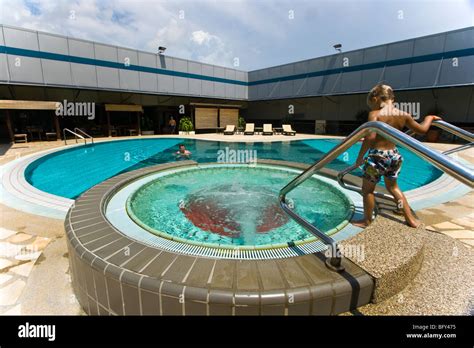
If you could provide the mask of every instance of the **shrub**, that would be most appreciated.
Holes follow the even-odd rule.
[[[239,116],[238,121],[238,127],[240,128],[244,128],[246,124],[245,119],[243,117]]]
[[[188,117],[184,117],[180,119],[179,126],[179,131],[185,132],[189,132],[194,130],[192,122],[190,118]]]

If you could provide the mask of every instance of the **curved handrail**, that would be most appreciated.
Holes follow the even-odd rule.
[[[442,120],[437,120],[432,123],[432,125],[442,129],[454,135],[471,142],[455,148],[441,152],[445,155],[447,155],[467,149],[474,146],[474,134],[468,131]],[[362,194],[362,190],[360,187],[346,184],[344,180],[344,176],[358,168],[359,166],[353,165],[338,173],[337,180],[340,186],[346,189],[354,191]],[[389,199],[393,198],[391,195],[375,191],[374,194],[375,196],[380,198]],[[415,133],[409,130],[404,133],[411,136]]]
[[[83,139],[85,145],[87,144],[86,139],[86,138],[79,134],[67,128],[64,128],[63,131],[63,136],[65,143],[66,146],[67,144],[66,132],[68,132],[74,135],[76,143],[78,142],[77,139],[78,138]]]
[[[94,138],[90,135],[81,129],[77,127],[75,127],[74,130],[74,132],[81,133],[86,137],[90,139],[91,139],[91,143],[93,144],[94,142]]]
[[[469,148],[474,146],[474,142],[470,142],[472,143],[465,144],[455,148],[442,152],[443,154],[448,155],[457,152],[462,151]]]
[[[341,263],[341,255],[337,244],[335,240],[325,234],[316,227],[293,211],[288,205],[286,201],[286,195],[303,182],[309,178],[317,171],[332,161],[362,138],[374,132],[386,138],[390,141],[394,143],[403,145],[441,170],[470,187],[474,187],[474,175],[471,170],[447,156],[429,148],[419,141],[385,123],[378,121],[372,121],[364,124],[359,127],[314,164],[299,175],[284,187],[280,190],[279,197],[280,204],[283,210],[298,223],[329,246],[331,254],[326,263],[330,268],[339,271],[343,270]]]
[[[459,127],[453,125],[445,121],[441,120],[437,120],[437,121],[432,122],[432,126],[435,126],[448,132],[454,135],[466,140],[471,143],[474,142],[474,134],[470,132]]]
[[[439,128],[448,132],[448,133],[452,134],[469,142],[469,143],[443,152],[443,154],[450,154],[467,149],[474,146],[474,134],[466,130],[459,127],[453,125],[445,121],[441,120],[436,120],[431,125]],[[409,130],[405,133],[411,136],[416,133],[411,130]]]

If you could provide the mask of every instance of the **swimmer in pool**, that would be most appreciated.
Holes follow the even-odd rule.
[[[409,226],[415,228],[422,224],[414,216],[405,196],[397,184],[397,179],[402,165],[403,159],[395,144],[380,136],[373,132],[364,139],[356,163],[359,166],[363,165],[363,185],[362,185],[364,209],[364,219],[359,221],[353,221],[354,225],[365,228],[372,222],[372,216],[375,205],[374,188],[379,182],[382,176],[384,177],[385,187],[395,199],[398,206],[403,212],[406,221]],[[396,108],[393,104],[395,97],[391,87],[383,84],[377,84],[369,93],[367,97],[367,103],[371,110],[368,117],[368,121],[378,121],[386,123],[395,128],[401,131],[405,126],[418,134],[425,134],[429,129],[433,121],[442,119],[440,117],[432,115],[427,115],[422,123],[416,122],[411,115]],[[364,157],[368,150],[368,156]]]
[[[180,144],[179,146],[179,150],[175,153],[177,159],[189,159],[192,153],[188,150],[186,148],[184,144]]]

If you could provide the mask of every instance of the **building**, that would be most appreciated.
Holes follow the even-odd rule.
[[[169,132],[168,119],[190,116],[197,131],[213,131],[228,124],[238,124],[238,115],[259,125],[266,121],[277,125],[289,121],[299,132],[347,133],[366,118],[366,92],[378,82],[388,83],[395,89],[398,101],[410,107],[421,116],[431,113],[441,114],[449,122],[464,126],[474,123],[474,27],[467,28],[312,59],[248,72],[136,50],[2,25],[0,29],[0,109],[1,117],[0,138],[6,141],[13,140],[15,134],[27,134],[30,139],[45,137],[47,133],[59,138],[63,128],[81,127],[94,135],[110,135],[157,134]],[[56,116],[57,101],[78,103],[94,103],[94,117],[76,116]]]

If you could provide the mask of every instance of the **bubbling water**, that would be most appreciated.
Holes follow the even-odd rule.
[[[158,232],[196,242],[201,242],[219,245],[240,245],[253,246],[292,242],[312,237],[312,235],[290,219],[280,207],[278,198],[279,190],[295,177],[296,173],[279,167],[247,166],[222,166],[216,167],[206,167],[189,169],[163,176],[139,188],[129,199],[129,213],[131,217],[154,233]],[[324,231],[330,230],[345,220],[350,212],[350,203],[345,195],[331,185],[315,178],[311,178],[289,194],[289,198],[296,204],[294,208],[298,213]]]

